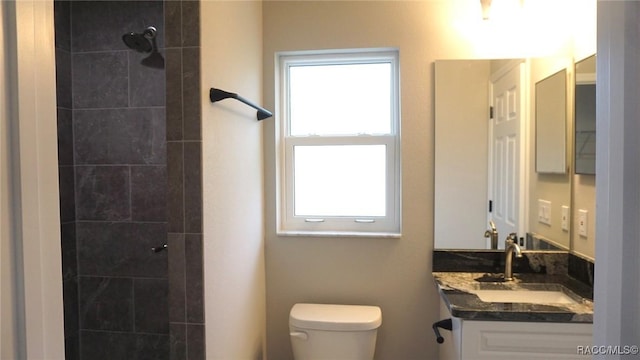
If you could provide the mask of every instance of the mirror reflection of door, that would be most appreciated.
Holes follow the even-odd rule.
[[[581,61],[576,64],[575,93],[575,174],[595,175],[595,160],[596,144],[595,140],[596,128],[596,63],[596,56],[594,55]]]
[[[493,221],[500,236],[498,243],[498,248],[504,248],[504,239],[511,233],[516,233],[520,237],[524,237],[521,228],[524,202],[523,198],[524,192],[524,166],[522,145],[523,119],[524,115],[523,106],[524,96],[522,95],[523,85],[522,76],[524,64],[519,64],[493,78],[491,82],[491,101],[493,108],[493,115],[490,121],[489,140],[490,147],[489,166],[489,200],[491,204],[487,220]]]

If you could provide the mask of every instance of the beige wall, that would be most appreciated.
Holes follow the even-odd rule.
[[[435,175],[434,208],[438,209],[434,214],[434,247],[440,249],[467,248],[488,248],[490,241],[484,237],[484,230],[488,228],[487,217],[488,165],[488,147],[489,85],[491,60],[447,60],[435,62],[435,123],[434,128],[435,154],[434,177]]]
[[[211,104],[208,98],[208,88],[214,87],[237,93],[256,102],[261,103],[262,73],[262,4],[258,1],[201,1],[203,138],[204,236],[205,306],[207,359],[262,359],[264,352],[265,324],[265,302],[263,184],[262,123],[256,120],[256,111],[232,99]]]
[[[529,215],[529,224],[531,231],[537,233],[590,259],[595,259],[595,217],[596,213],[595,200],[595,175],[574,175],[573,159],[574,155],[574,87],[575,74],[573,63],[581,60],[595,53],[596,44],[595,33],[595,2],[583,2],[577,9],[581,17],[573,19],[574,32],[564,35],[572,37],[572,42],[556,56],[543,59],[539,58],[530,60],[530,102],[534,105],[535,97],[535,83],[556,72],[563,68],[567,68],[567,100],[568,104],[567,113],[567,152],[569,168],[569,172],[563,175],[547,174],[539,174],[535,172],[535,161],[530,164],[529,169],[530,188],[529,199],[530,204]],[[548,200],[552,202],[552,225],[539,224],[537,217],[537,199]],[[588,210],[588,237],[583,237],[578,234],[578,209]],[[570,207],[570,232],[561,230],[561,205],[566,205]],[[529,131],[530,150],[532,154],[531,158],[535,159],[535,122],[531,120]],[[530,117],[535,120],[535,107],[531,106]]]
[[[474,58],[474,49],[468,47],[466,38],[452,28],[459,2],[428,1],[424,2],[290,2],[273,1],[264,4],[265,101],[271,107],[274,103],[273,59],[275,51],[367,47],[396,47],[400,50],[402,143],[403,235],[401,239],[281,237],[275,235],[275,173],[274,122],[265,123],[266,209],[268,358],[286,360],[292,357],[288,332],[288,312],[295,302],[315,302],[380,305],[383,313],[383,324],[379,331],[377,359],[433,359],[437,357],[437,348],[430,326],[438,317],[438,296],[430,274],[433,243],[433,61],[443,58]]]
[[[529,63],[530,80],[529,85],[529,120],[528,138],[530,159],[528,171],[529,177],[529,230],[548,239],[561,246],[568,249],[570,245],[570,231],[564,231],[561,227],[561,206],[567,206],[571,209],[571,182],[573,169],[571,164],[572,144],[573,138],[572,134],[573,128],[572,123],[571,90],[573,82],[573,74],[570,70],[572,65],[572,55],[568,53],[561,56],[531,59]],[[566,154],[568,169],[567,174],[545,174],[536,172],[536,139],[535,84],[549,76],[563,69],[568,69],[566,82],[567,100]],[[538,221],[538,199],[551,201],[551,225],[543,224]]]
[[[288,313],[293,303],[306,302],[379,305],[382,309],[383,324],[378,333],[377,359],[434,359],[438,351],[429,327],[437,318],[438,300],[430,273],[433,225],[433,116],[432,101],[433,61],[437,58],[450,56],[453,45],[444,39],[446,34],[437,30],[446,9],[434,3],[412,2],[284,2],[276,1],[264,3],[265,101],[271,107],[274,103],[274,52],[290,50],[372,47],[398,47],[400,55],[403,214],[402,239],[281,237],[275,236],[274,121],[265,125],[265,155],[267,199],[267,290],[268,358],[282,360],[292,359],[288,329]]]

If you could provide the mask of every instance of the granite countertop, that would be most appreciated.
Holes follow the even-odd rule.
[[[580,282],[566,275],[556,275],[533,273],[514,273],[514,280],[509,282],[501,282],[501,274],[481,272],[433,272],[433,276],[442,297],[450,311],[452,316],[469,320],[551,322],[593,323],[593,312],[592,289]],[[577,304],[543,304],[482,302],[472,290],[485,289],[510,289],[553,290],[558,289],[560,285],[571,291],[566,294],[576,300]]]

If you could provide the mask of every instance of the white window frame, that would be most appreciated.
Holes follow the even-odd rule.
[[[276,125],[277,171],[278,195],[277,234],[284,235],[343,236],[401,237],[401,192],[399,70],[399,58],[398,49],[384,49],[366,49],[326,51],[284,52],[276,54]],[[308,65],[330,65],[371,64],[376,63],[390,63],[392,70],[391,97],[391,128],[389,134],[379,135],[298,136],[289,136],[288,80],[289,68],[293,66]],[[294,215],[293,162],[293,147],[303,145],[386,145],[386,216],[298,216]]]

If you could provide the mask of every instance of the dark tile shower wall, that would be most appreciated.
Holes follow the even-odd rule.
[[[71,83],[70,2],[55,1],[54,5],[56,69],[57,89],[57,118],[59,183],[61,230],[62,263],[64,312],[65,350],[68,359],[78,359],[79,353],[77,263],[75,225],[75,190],[73,144],[72,99]]]
[[[167,164],[169,190],[168,196],[169,292],[169,313],[171,341],[171,360],[186,359],[205,359],[202,235],[202,158],[200,75],[200,5],[198,1],[165,1],[165,23],[168,30],[165,38],[166,54],[166,98]]]
[[[164,244],[167,232],[166,215],[166,148],[164,94],[164,70],[141,66],[139,62],[148,55],[127,49],[120,38],[127,32],[141,32],[146,26],[153,25],[158,29],[158,44],[163,44],[163,6],[161,2],[71,2],[71,36],[73,129],[74,145],[76,231],[80,343],[80,359],[144,358],[169,359],[167,252],[154,253],[149,249]],[[115,348],[118,355],[105,350]],[[141,174],[147,175],[144,181],[140,181]]]
[[[67,359],[204,359],[204,326],[202,258],[202,211],[199,61],[199,3],[174,1],[57,1],[55,6],[59,157],[65,313],[65,340]],[[158,28],[157,42],[165,61],[165,70],[140,65],[146,55],[127,49],[120,38],[127,32],[141,32],[148,24]],[[169,251],[154,253],[150,248],[169,243]]]

